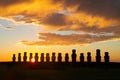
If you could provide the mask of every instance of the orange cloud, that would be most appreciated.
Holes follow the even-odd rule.
[[[6,7],[11,5],[24,3],[31,1],[33,0],[0,0],[0,6],[2,7]]]
[[[71,0],[35,0],[14,0],[8,1],[10,0],[4,1],[6,0],[1,0],[0,7],[0,16],[3,17],[12,18],[17,21],[23,21],[27,23],[29,23],[33,22],[37,24],[42,24],[46,26],[52,27],[57,25],[58,26],[59,24],[59,28],[61,26],[66,26],[71,24],[72,23],[84,23],[88,25],[89,27],[93,26],[97,23],[99,26],[100,27],[105,27],[111,25],[120,24],[119,21],[120,18],[119,13],[119,4],[120,2],[117,0],[118,1],[108,0],[104,1],[98,0],[90,0],[92,1],[86,0],[75,0],[77,1]],[[59,13],[57,12],[61,12],[64,10],[69,11],[67,12],[70,14],[66,15],[63,13]],[[15,18],[13,17],[17,16],[20,15],[24,16],[24,17],[20,19]],[[6,7],[3,7],[4,6]]]
[[[29,41],[25,40],[21,41],[22,43],[27,45],[30,46],[36,46],[34,45],[40,46],[45,45],[43,46],[47,46],[51,45],[49,46],[54,45],[79,45],[90,44],[90,43],[102,41],[111,40],[115,39],[120,38],[120,36],[113,33],[102,32],[100,33],[91,33],[79,34],[79,33],[77,34],[75,33],[67,35],[63,35],[54,33],[39,33],[39,41]]]
[[[46,37],[41,37],[39,38],[45,40],[44,42],[38,41],[33,42],[25,41],[21,41],[25,44],[30,45],[60,45],[64,44],[66,45],[81,44],[90,43],[98,41],[102,41],[109,40],[113,39],[120,38],[119,33],[120,28],[119,30],[120,22],[119,24],[120,18],[120,1],[118,0],[11,0],[11,2],[8,0],[0,0],[0,17],[9,18],[13,19],[15,21],[29,23],[34,23],[38,25],[43,25],[44,28],[47,29],[63,31],[73,30],[74,31],[79,31],[87,33],[88,34],[82,35],[78,34],[66,35],[62,35],[47,33],[42,33],[39,35],[43,35]],[[107,33],[113,34],[115,35],[110,36],[102,36],[107,34],[109,34]],[[89,35],[90,33],[94,34],[95,37],[94,38]],[[97,34],[101,36],[100,37],[96,37],[95,35]]]

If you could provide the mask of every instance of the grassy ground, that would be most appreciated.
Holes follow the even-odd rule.
[[[0,66],[0,80],[120,80],[120,68],[114,68],[116,69],[110,68],[89,68],[85,67],[77,68],[70,68],[58,70],[52,70],[54,69],[49,70],[45,69],[44,70],[36,69],[37,70],[33,69],[28,69],[12,68],[7,69],[9,68],[7,68],[2,66],[1,68]]]

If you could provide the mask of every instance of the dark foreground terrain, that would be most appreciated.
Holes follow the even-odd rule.
[[[71,63],[28,63],[30,62],[26,63],[20,63],[4,62],[0,62],[0,80],[120,80],[120,63],[111,63],[107,64],[103,63],[98,64],[94,63],[89,64],[87,63],[73,63],[75,64]]]

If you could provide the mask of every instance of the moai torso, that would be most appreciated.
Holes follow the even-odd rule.
[[[66,53],[65,56],[65,62],[68,63],[69,59],[68,53]]]
[[[56,57],[54,51],[52,54],[52,62],[55,62]]]
[[[44,63],[44,53],[41,53],[41,59],[40,57],[42,63],[43,61]]]
[[[18,53],[18,62],[21,62],[21,53]]]
[[[50,62],[50,57],[48,52],[46,55],[46,62]]]
[[[58,53],[58,62],[62,62],[62,58],[61,53]]]
[[[109,53],[107,52],[105,52],[104,61],[105,63],[109,63]]]
[[[84,60],[84,53],[80,53],[80,62],[82,62],[83,64]]]
[[[96,51],[96,62],[99,63],[101,62],[100,50],[98,48]]]
[[[72,62],[76,62],[76,50],[74,48],[72,51]]]
[[[27,52],[24,52],[23,61],[23,62],[27,62]]]
[[[38,53],[35,53],[35,62],[38,62]]]
[[[87,62],[90,63],[91,63],[91,53],[89,51],[87,54]]]
[[[12,60],[14,63],[16,61],[16,57],[14,53],[13,55]]]
[[[31,52],[30,54],[29,61],[32,62],[32,61],[33,56]]]

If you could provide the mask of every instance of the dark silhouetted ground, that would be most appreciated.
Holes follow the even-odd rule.
[[[39,64],[35,63],[13,63],[7,62],[9,63],[0,63],[0,80],[120,80],[120,64],[118,63],[111,63],[108,65],[107,65],[103,63],[100,64],[92,63],[88,65],[87,63],[82,64],[78,63],[74,64],[70,63],[66,64],[67,63],[37,63]]]

